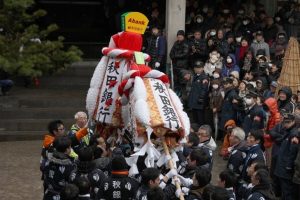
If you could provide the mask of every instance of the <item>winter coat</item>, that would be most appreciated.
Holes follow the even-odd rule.
[[[189,56],[189,47],[186,41],[180,42],[176,41],[173,46],[170,52],[170,57],[172,60],[174,68],[181,69],[187,69],[189,68],[189,64],[188,60]]]
[[[247,142],[243,140],[238,144],[232,147],[230,151],[229,152],[229,158],[227,164],[227,168],[231,170],[239,177],[241,174],[244,162],[244,158],[246,157],[246,153],[245,152],[247,148],[246,143]]]
[[[208,167],[211,171],[212,170],[213,162],[213,152],[216,148],[217,146],[213,138],[211,136],[210,139],[199,144],[198,147],[203,149],[208,157],[209,159]]]
[[[276,35],[276,40],[272,45],[270,48],[270,53],[276,57],[281,55],[286,50],[288,42],[286,33],[284,32],[278,32],[277,37]],[[280,34],[284,34],[286,36],[283,38],[278,38],[279,33]]]
[[[225,91],[224,99],[222,107],[221,115],[220,126],[219,124],[220,129],[224,129],[224,126],[227,121],[231,119],[235,120],[236,122],[237,112],[235,108],[234,107],[234,103],[233,105],[232,101],[237,98],[238,95],[235,89],[236,88],[229,88],[231,89],[227,89],[227,91]]]
[[[152,35],[146,39],[147,43],[147,47],[145,51],[146,53],[150,55],[151,59],[151,61],[149,65],[154,68],[155,63],[158,62],[162,65],[163,63],[164,65],[166,54],[166,41],[165,37],[161,36],[156,36]]]
[[[265,100],[264,104],[268,107],[270,114],[267,125],[266,130],[269,131],[275,127],[280,121],[281,117],[279,112],[277,102],[275,98],[269,98]]]
[[[265,38],[266,44],[267,42],[270,46],[275,42],[278,31],[278,29],[276,25],[274,24],[273,24],[269,27],[265,27],[263,30],[264,40]]]
[[[218,90],[212,89],[211,93],[210,94],[210,107],[211,109],[216,108],[218,113],[219,111],[220,113],[222,106],[223,102],[223,98],[222,94],[221,89],[216,89]]]
[[[251,193],[247,200],[272,200],[276,199],[274,192],[272,190],[272,186],[269,184],[260,184],[255,186],[251,189]]]
[[[100,169],[95,168],[95,166],[93,162],[85,161],[77,161],[77,168],[74,170],[72,172],[70,176],[70,182],[75,183],[76,183],[76,180],[80,177],[86,177],[89,181],[91,185],[91,197],[94,198],[95,198],[97,193],[98,193],[99,189],[101,189],[107,177]]]
[[[203,72],[202,74],[195,74],[193,78],[192,85],[192,87],[189,95],[188,104],[189,108],[194,109],[199,109],[203,110],[207,106],[209,102],[208,98],[209,86],[209,79],[207,75]]]
[[[232,58],[232,63],[230,65],[226,63],[226,59],[225,58],[224,64],[222,70],[222,77],[229,77],[231,73],[231,72],[235,71],[240,72],[240,68],[239,67],[236,63],[236,60],[235,55],[231,54],[227,55],[230,56],[231,60]]]
[[[253,51],[254,52],[254,56],[256,56],[257,52],[259,49],[263,49],[265,51],[265,55],[270,58],[270,56],[269,45],[263,40],[259,42],[257,40],[253,40],[253,41],[250,47]]]
[[[287,97],[286,100],[282,101],[279,98],[278,101],[278,106],[280,113],[283,109],[285,111],[283,112],[294,113],[295,108],[295,104],[291,101],[292,94],[292,90],[288,87],[282,87],[279,91],[279,92],[283,92],[285,93]]]
[[[216,40],[216,47],[217,51],[222,55],[220,56],[224,56],[223,57],[227,55],[229,51],[229,44],[223,39],[221,40]]]
[[[264,127],[264,114],[261,106],[255,104],[250,108],[251,109],[246,111],[244,119],[242,126],[243,130],[244,130],[246,135],[251,131],[249,130],[254,130],[263,129]]]
[[[128,175],[124,174],[123,175],[123,171],[118,172],[120,173],[115,172],[115,175],[113,172],[112,176],[105,181],[102,188],[98,191],[102,191],[102,195],[100,192],[96,199],[112,200],[119,199],[126,199],[130,200],[135,199],[137,190],[138,190],[139,184],[135,179],[128,177]]]
[[[269,84],[273,81],[277,81],[280,75],[280,71],[278,70],[274,72],[269,72],[269,75],[267,77],[268,84]]]
[[[204,62],[205,62],[208,56],[207,43],[205,39],[202,39],[198,40],[194,39],[189,43],[190,53],[192,62],[193,62],[198,59],[200,59]],[[193,54],[192,50],[193,46],[196,50]]]
[[[243,166],[241,175],[242,179],[246,181],[246,182],[250,182],[250,177],[248,177],[247,172],[247,168],[254,162],[258,161],[266,163],[266,160],[263,152],[259,144],[257,144],[247,148],[249,149],[245,152],[247,153],[245,160],[244,158],[244,164]]]
[[[282,141],[279,150],[276,164],[275,169],[275,175],[279,177],[280,178],[291,180],[293,176],[294,172],[294,168],[295,166],[294,162],[296,158],[298,151],[298,145],[291,142],[291,140],[294,136],[298,136],[298,128],[295,126],[292,127],[284,130],[285,129],[281,130],[284,131],[282,135],[283,135]]]
[[[247,52],[249,48],[249,46],[246,46],[244,47],[240,45],[240,46],[237,47],[235,52],[235,56],[237,61],[237,65],[241,66],[243,65],[240,65],[240,62],[244,59]]]
[[[60,152],[54,151],[52,156],[50,156],[48,161],[46,162],[44,172],[44,184],[45,190],[44,199],[49,200],[55,199],[55,198],[59,199],[60,198],[60,194],[63,190],[65,186],[69,181],[69,176],[70,178],[71,173],[75,168],[76,167],[72,160],[69,156],[65,154]]]
[[[267,132],[274,128],[279,122],[280,124],[280,114],[278,110],[277,102],[275,98],[268,98],[264,103],[269,109],[270,115],[268,119],[266,130]],[[268,134],[264,134],[264,144],[265,148],[268,148],[272,146],[272,139],[270,135]]]

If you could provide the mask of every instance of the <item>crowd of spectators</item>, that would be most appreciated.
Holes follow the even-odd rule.
[[[44,199],[135,199],[139,200],[166,199],[177,199],[183,195],[185,199],[214,200],[239,200],[243,199],[254,200],[274,199],[295,200],[300,198],[300,132],[300,90],[293,94],[290,87],[276,88],[289,38],[297,35],[300,21],[300,5],[289,1],[272,16],[267,15],[265,6],[256,1],[222,1],[218,4],[210,4],[205,1],[187,0],[186,31],[178,30],[177,39],[168,55],[166,53],[166,40],[159,8],[157,3],[152,3],[152,14],[150,20],[150,33],[145,36],[143,51],[153,57],[149,65],[153,68],[169,73],[171,69],[166,64],[167,55],[171,58],[174,90],[181,99],[192,122],[190,132],[185,143],[176,148],[178,159],[176,163],[177,169],[169,169],[165,166],[149,168],[145,164],[145,156],[140,156],[136,163],[140,174],[131,176],[126,159],[133,153],[138,141],[132,141],[132,135],[125,131],[120,140],[112,137],[104,139],[100,134],[92,132],[85,113],[80,112],[75,115],[76,122],[66,137],[64,122],[59,120],[50,122],[48,128],[49,133],[44,138],[41,165],[42,177],[44,185]],[[218,154],[226,163],[226,167],[218,176],[218,185],[211,184],[212,170],[214,163],[213,154]],[[181,185],[181,190],[176,188],[176,184]]]

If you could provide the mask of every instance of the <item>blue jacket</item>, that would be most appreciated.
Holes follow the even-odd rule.
[[[209,84],[209,79],[207,75],[203,72],[204,73],[197,75],[196,73],[193,78],[192,85],[188,101],[188,104],[189,108],[194,109],[203,109],[207,106],[209,102],[208,100]]]
[[[250,182],[250,177],[248,177],[246,169],[254,162],[258,161],[266,163],[266,160],[263,151],[261,149],[259,144],[257,144],[252,146],[247,150],[247,154],[246,157],[244,161],[244,165],[242,170],[242,174],[241,175],[242,179],[248,182]]]
[[[233,148],[230,154],[227,165],[227,168],[234,172],[237,176],[240,176],[241,174],[242,168],[244,163],[244,159],[246,156],[246,155],[245,151],[247,147],[246,148],[246,143],[245,141],[241,141],[240,143]]]
[[[235,71],[240,72],[240,69],[236,62],[236,59],[234,54],[230,54],[227,56],[231,57],[232,61],[232,63],[230,67],[229,68],[226,64],[226,59],[224,59],[224,62],[222,70],[222,77],[229,77],[231,73],[231,72]]]
[[[243,131],[244,129],[246,136],[251,131],[249,130],[254,130],[263,129],[264,127],[264,114],[262,108],[256,104],[250,109],[250,110],[246,112],[246,116],[244,117],[244,121],[242,125]]]

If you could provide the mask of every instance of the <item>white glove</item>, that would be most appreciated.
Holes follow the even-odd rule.
[[[177,175],[177,170],[173,168],[174,169],[172,169],[165,175],[168,179],[172,178]]]
[[[159,185],[160,188],[163,189],[166,187],[166,184],[163,180]]]
[[[180,198],[180,196],[182,193],[181,188],[180,188],[176,190],[175,194],[177,198]]]
[[[171,185],[172,183],[175,187],[176,185],[177,182],[180,186],[181,184],[180,180],[176,177],[173,177],[172,180]]]
[[[160,63],[159,62],[155,62],[155,68],[156,68],[160,67]]]
[[[188,187],[193,184],[193,180],[189,178],[185,178],[180,175],[177,175],[177,176],[182,184],[183,186]]]
[[[182,187],[182,189],[181,189],[184,194],[184,195],[188,195],[190,189],[186,187]]]

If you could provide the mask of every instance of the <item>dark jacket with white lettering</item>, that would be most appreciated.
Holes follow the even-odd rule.
[[[170,53],[170,58],[171,58],[173,63],[173,67],[179,69],[188,69],[189,67],[188,59],[189,57],[189,47],[187,42],[186,41],[180,42],[176,41],[173,46]]]
[[[75,166],[75,165],[72,160],[69,156],[65,154],[60,152],[54,151],[53,156],[51,156],[45,165],[44,176],[44,182],[45,190],[44,199],[50,199],[52,200],[54,196],[55,196],[59,197],[61,192],[69,181],[70,173],[74,170]]]
[[[123,199],[130,200],[135,199],[137,190],[138,190],[139,184],[135,179],[128,177],[128,170],[126,175],[125,171],[117,172],[112,171],[112,176],[105,181],[103,185],[102,192],[98,194],[98,198],[96,199],[107,200]]]
[[[189,108],[194,109],[203,109],[207,106],[209,102],[208,98],[209,90],[209,78],[204,72],[200,74],[196,74],[193,76],[193,80],[191,89],[188,101],[188,104]]]
[[[246,158],[245,158],[243,167],[241,176],[244,181],[250,182],[250,177],[248,177],[247,173],[247,169],[252,163],[257,161],[266,163],[265,157],[263,152],[259,144],[257,144],[252,146],[245,152],[247,153]]]
[[[230,154],[227,165],[227,168],[231,170],[238,176],[242,175],[241,174],[244,162],[244,159],[246,156],[245,150],[247,149],[246,143],[244,140],[240,142],[240,143],[233,147],[233,148],[230,152]]]
[[[249,196],[247,200],[272,200],[276,199],[276,198],[273,191],[272,192],[272,188],[270,184],[261,184],[254,186],[251,190],[251,194]]]
[[[264,115],[262,107],[255,104],[254,106],[249,109],[251,110],[246,111],[246,115],[245,115],[242,127],[246,135],[251,131],[249,130],[254,130],[263,129],[264,127]]]
[[[104,182],[107,177],[106,176],[100,169],[96,169],[94,164],[92,161],[88,161],[82,162],[84,161],[79,161],[75,164],[77,164],[77,168],[74,170],[72,172],[70,176],[70,182],[75,183],[76,183],[77,178],[82,177],[86,177],[89,181],[91,185],[92,190],[91,193],[91,197],[94,198],[95,198],[97,193],[98,193],[99,189],[103,187]]]

